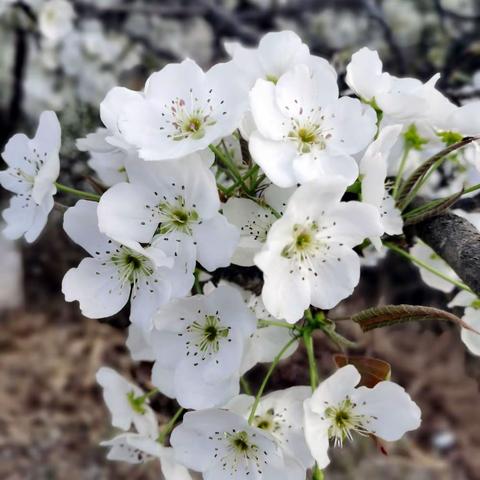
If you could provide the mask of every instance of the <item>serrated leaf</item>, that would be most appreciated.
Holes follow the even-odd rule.
[[[413,172],[407,179],[401,188],[398,195],[397,204],[402,211],[407,206],[408,202],[405,204],[408,196],[422,180],[434,164],[453,152],[467,145],[478,138],[475,137],[465,137],[459,142],[449,146],[439,152],[428,159]]]
[[[352,320],[358,324],[364,332],[374,329],[412,321],[435,320],[443,320],[452,322],[475,333],[479,333],[460,318],[453,314],[437,308],[423,306],[405,305],[386,305],[388,306],[375,307],[364,310],[352,316]]]
[[[385,361],[371,357],[361,356],[352,356],[341,354],[335,354],[333,357],[335,364],[340,368],[349,364],[355,366],[361,375],[361,385],[372,388],[381,381],[389,380],[391,373],[391,367],[389,363]]]
[[[429,209],[427,206],[423,209],[420,208],[418,212],[410,216],[406,216],[404,223],[405,226],[412,225],[419,223],[426,220],[426,219],[434,217],[442,213],[452,206],[463,194],[464,190],[463,189],[457,193],[443,199],[440,199],[432,204]]]

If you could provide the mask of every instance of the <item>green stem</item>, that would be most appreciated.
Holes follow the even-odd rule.
[[[421,267],[437,276],[461,289],[473,294],[474,292],[465,284],[461,282],[451,278],[419,259],[415,257],[408,252],[389,242],[385,242],[384,245],[391,250],[416,264]]]
[[[258,174],[259,167],[258,165],[254,165],[242,178],[241,176],[241,181],[239,180],[225,190],[225,195],[230,196],[240,187],[242,187],[242,181],[244,182],[255,175],[257,172]]]
[[[60,183],[56,182],[55,181],[55,185],[58,191],[60,191],[74,195],[84,199],[95,201],[99,201],[101,197],[98,194],[87,192],[69,187]]]
[[[462,195],[463,197],[466,193],[467,194],[471,193],[480,189],[480,184],[477,184],[464,190]]]
[[[259,322],[260,326],[264,327],[269,326],[275,326],[284,328],[293,329],[292,330],[296,328],[295,325],[289,324],[285,322],[277,321],[266,320],[260,319]]]
[[[251,410],[248,420],[249,425],[254,421],[255,413],[266,386],[274,370],[282,358],[285,353],[290,347],[298,338],[294,337],[288,341],[276,356],[271,364],[269,369],[266,374],[258,391],[253,404]]]
[[[202,294],[202,289],[199,278],[199,275],[202,273],[200,269],[196,268],[194,272],[194,290],[196,294]]]
[[[407,159],[411,149],[410,147],[405,147],[396,177],[393,189],[393,197],[395,198],[397,197],[401,182],[402,182],[402,176],[405,169]]]
[[[184,411],[184,407],[180,407],[176,412],[172,418],[170,420],[164,427],[160,433],[157,439],[158,444],[159,443],[164,444],[167,436],[173,429],[177,421]]]
[[[247,380],[243,377],[244,376],[240,377],[240,383],[243,390],[245,394],[250,395],[252,395],[252,391],[250,386]]]
[[[318,465],[315,465],[312,471],[312,480],[324,480],[325,478],[325,476],[323,471],[319,469]]]
[[[434,163],[426,175],[419,181],[416,184],[408,194],[407,196],[398,208],[403,212],[406,208],[412,201],[417,195],[421,189],[425,184],[431,176],[440,166],[443,162],[446,157],[444,157]]]
[[[234,180],[239,182],[244,191],[248,193],[249,189],[244,182],[240,173],[237,167],[232,160],[228,154],[216,146],[210,143],[209,148],[215,155],[223,164],[229,173]]]
[[[313,341],[312,332],[310,329],[306,328],[303,332],[303,339],[307,354],[308,361],[309,365],[309,369],[310,383],[313,392],[316,389],[319,383],[318,371],[314,351],[314,345]]]

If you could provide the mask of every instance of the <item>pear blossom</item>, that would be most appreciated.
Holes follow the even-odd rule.
[[[185,408],[200,409],[215,407],[223,404],[238,393],[241,368],[248,342],[256,327],[256,321],[237,290],[228,286],[220,286],[208,295],[196,295],[188,298],[175,300],[159,309],[154,319],[155,327],[151,334],[152,347],[156,357],[152,373],[152,383],[166,395],[177,399],[178,403]]]
[[[363,387],[357,387],[360,381],[360,372],[352,365],[346,365],[320,384],[311,397],[304,402],[304,424],[306,440],[312,454],[319,467],[323,470],[330,462],[328,451],[331,439],[335,446],[342,446],[345,440],[353,440],[353,434],[366,435],[373,435],[386,441],[398,441],[406,432],[419,428],[421,421],[421,414],[420,410],[403,388],[391,381],[383,381],[371,388]]]
[[[437,254],[428,245],[417,239],[410,251],[410,254],[441,273],[454,280],[459,280],[458,276],[450,266]],[[454,284],[444,279],[424,268],[418,266],[421,278],[428,286],[446,293],[452,292],[455,287]]]
[[[312,180],[340,176],[349,184],[353,183],[359,174],[357,164],[352,156],[365,148],[374,137],[376,130],[376,116],[374,110],[349,97],[338,98],[338,87],[328,68],[310,70],[306,65],[298,65],[283,75],[276,84],[262,79],[258,80],[250,93],[250,106],[257,130],[250,136],[249,143],[250,152],[254,161],[258,163],[272,182],[281,187],[289,187]]]
[[[38,23],[41,34],[48,40],[54,43],[56,43],[66,36],[73,29],[73,21],[75,17],[75,12],[71,3],[67,0],[48,0],[42,4],[38,16]]]
[[[255,331],[251,336],[246,346],[246,352],[242,363],[241,372],[244,373],[251,369],[258,363],[271,363],[280,351],[291,339],[291,331],[287,322],[283,322],[285,327],[276,325],[280,323],[266,309],[260,296],[246,290],[238,285],[220,279],[218,286],[227,285],[237,290],[241,295],[245,303],[257,320],[257,327]],[[284,353],[282,357],[284,359],[292,355],[298,349],[298,341],[294,341],[291,345]],[[203,288],[203,294],[208,294],[214,291],[216,287],[209,281]],[[143,345],[140,341],[136,341],[136,347],[135,354],[138,355],[145,351]],[[264,321],[275,321],[275,325],[268,325]]]
[[[120,128],[120,121],[122,114],[131,107],[144,99],[144,94],[122,87],[113,87],[107,94],[100,105],[100,117],[108,133],[105,138],[106,142],[124,151],[135,150],[133,146],[126,142],[124,137]]]
[[[88,166],[94,170],[103,184],[108,187],[127,180],[125,165],[128,155],[125,151],[108,143],[106,139],[109,135],[109,131],[104,128],[98,128],[94,133],[90,133],[84,138],[78,139],[76,143],[78,150],[89,153],[90,157],[88,161]]]
[[[172,448],[165,447],[153,439],[137,433],[129,432],[118,435],[112,439],[99,443],[102,446],[111,448],[107,455],[107,459],[113,461],[120,461],[132,464],[139,464],[155,460],[159,460],[162,474],[165,480],[192,480],[191,475],[185,467],[177,463],[174,459],[174,453]]]
[[[266,239],[268,231],[277,218],[276,215],[282,214],[286,207],[289,198],[292,194],[295,188],[282,189],[272,184],[265,189],[263,193],[263,197],[257,201],[245,198],[239,198],[233,197],[229,198],[223,207],[223,213],[229,222],[237,227],[240,231],[240,240],[230,262],[234,264],[247,267],[254,265],[253,257],[260,250]]]
[[[271,363],[281,350],[291,338],[291,330],[282,326],[272,325],[265,325],[261,321],[272,321],[276,319],[266,310],[261,296],[252,293],[243,296],[249,308],[258,320],[257,327],[250,340],[247,345],[247,349],[242,366],[241,371],[245,372],[251,369],[258,363]],[[282,357],[284,359],[292,355],[298,349],[298,342],[293,342],[291,346],[285,351]],[[286,321],[284,325],[289,325]]]
[[[244,77],[249,89],[254,85],[257,79],[261,78],[275,84],[282,75],[297,65],[307,65],[313,72],[315,69],[326,70],[331,74],[333,80],[336,81],[337,75],[335,70],[325,59],[310,54],[308,46],[304,44],[298,35],[291,31],[283,31],[279,32],[269,32],[262,37],[257,48],[247,48],[237,42],[225,42],[225,49],[232,58],[233,64]]]
[[[176,460],[190,469],[202,473],[204,480],[216,480],[228,478],[234,478],[240,480],[255,479],[260,480],[265,479],[284,478],[290,480],[304,480],[305,475],[293,475],[287,465],[280,448],[269,434],[260,429],[249,425],[246,419],[234,413],[223,410],[214,409],[186,413],[182,424],[175,428],[170,439],[174,452]]]
[[[393,147],[397,141],[402,129],[402,125],[396,125],[383,128],[375,141],[370,144],[360,162],[360,168],[362,192],[362,201],[374,206],[378,209],[384,232],[390,235],[398,235],[402,233],[403,222],[401,213],[395,205],[395,201],[389,192],[385,184],[387,173],[387,160]],[[380,237],[371,238],[372,243],[379,249],[381,248]]]
[[[110,188],[100,199],[98,210],[99,228],[103,233],[134,250],[142,250],[141,244],[150,243],[157,232],[164,238],[165,244],[178,241],[192,252],[192,262],[196,260],[208,270],[228,266],[239,238],[239,231],[219,213],[220,203],[214,177],[208,168],[210,159],[206,161],[199,155],[194,155],[179,162],[129,162],[126,169],[130,183],[119,183]]]
[[[1,156],[7,164],[8,168],[0,172],[0,183],[2,187],[14,193],[8,208],[3,211],[2,215],[6,223],[6,228],[2,231],[8,239],[17,239],[23,236],[30,243],[36,240],[47,223],[48,216],[54,205],[53,197],[57,191],[55,184],[59,174],[60,165],[59,154],[61,143],[61,128],[55,113],[51,111],[46,111],[41,114],[37,131],[34,138],[30,140],[25,134],[16,134],[8,141]]]
[[[305,478],[306,470],[312,467],[314,462],[306,442],[303,425],[303,402],[311,396],[311,388],[306,386],[297,386],[282,390],[276,391],[262,397],[256,409],[252,425],[269,433],[275,440],[282,450],[288,464],[294,469],[299,467],[303,472],[303,478]],[[247,395],[240,395],[230,401],[225,408],[238,414],[248,419],[255,398]]]
[[[383,111],[384,115],[400,121],[416,121],[422,118],[426,119],[433,116],[433,109],[445,106],[444,97],[435,89],[435,85],[439,78],[439,74],[435,75],[425,84],[415,78],[399,78],[384,72],[382,63],[377,52],[364,47],[352,55],[351,61],[347,67],[346,82],[351,89],[361,98],[365,101],[372,102]]]
[[[166,160],[177,159],[202,150],[231,134],[237,129],[247,107],[247,91],[238,78],[231,63],[217,64],[205,73],[193,60],[187,59],[181,63],[167,65],[162,70],[151,75],[145,86],[144,96],[124,109],[119,119],[118,126],[125,140],[139,149],[139,156],[146,160]]]
[[[193,282],[194,261],[191,246],[182,242],[175,234],[170,235],[167,242],[163,235],[156,236],[150,245],[140,250],[134,250],[107,237],[98,230],[97,203],[81,200],[75,206],[67,210],[64,217],[64,229],[71,239],[87,251],[91,256],[82,260],[78,267],[70,269],[63,279],[62,288],[66,301],[79,301],[82,313],[89,318],[101,318],[111,316],[119,311],[131,300],[130,319],[148,330],[151,326],[151,318],[160,305],[164,304],[173,296],[184,296],[189,290]]]
[[[323,309],[333,308],[339,301],[350,295],[359,281],[360,269],[360,259],[352,249],[366,238],[380,235],[382,231],[378,210],[371,205],[354,201],[348,202],[340,202],[346,188],[345,182],[333,178],[330,182],[323,181],[311,182],[300,187],[291,197],[283,217],[275,222],[268,233],[265,245],[255,257],[255,263],[264,273],[264,283],[262,298],[266,308],[275,317],[293,323],[300,319],[310,304]]]
[[[461,339],[471,353],[480,357],[480,334],[476,332],[480,332],[480,301],[477,296],[467,291],[463,290],[456,295],[448,305],[449,308],[458,307],[464,307],[464,315],[462,316],[462,320],[473,329],[469,329],[462,327],[461,332]]]
[[[148,326],[141,326],[134,323],[131,323],[128,328],[128,334],[126,342],[126,345],[130,353],[132,360],[137,361],[146,361],[153,362],[155,359],[155,355],[151,345],[150,335],[153,328],[153,321]]]
[[[149,404],[148,398],[143,390],[128,381],[114,370],[107,367],[103,367],[98,370],[96,377],[97,381],[103,389],[103,397],[106,404],[112,415],[112,425],[125,431],[129,430],[133,423],[138,433],[154,439],[158,434],[158,428],[156,416]]]
[[[110,440],[101,442],[100,445],[106,447],[111,447],[107,456],[107,460],[126,462],[132,464],[138,464],[157,459],[160,460],[161,471],[165,480],[193,480],[187,469],[183,466],[178,464],[174,459],[174,453],[172,448],[165,447],[153,439],[137,433],[123,433]]]

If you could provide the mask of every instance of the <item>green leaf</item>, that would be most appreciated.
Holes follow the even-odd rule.
[[[436,216],[442,213],[451,207],[463,194],[464,190],[462,189],[461,191],[450,196],[445,198],[436,200],[431,202],[416,209],[416,213],[412,213],[411,215],[406,214],[404,224],[405,226],[412,225],[419,223],[425,220]]]
[[[371,357],[361,356],[351,356],[340,354],[335,354],[333,358],[336,365],[340,368],[349,364],[355,366],[361,375],[361,385],[372,388],[381,381],[389,380],[391,376],[391,365],[385,361]]]
[[[467,145],[478,138],[475,137],[464,137],[461,141],[447,147],[428,159],[413,172],[405,181],[399,192],[397,203],[398,207],[403,211],[414,197],[423,179],[434,165],[441,161],[451,153]]]
[[[358,324],[364,332],[379,328],[413,321],[436,320],[444,320],[452,322],[475,333],[479,333],[468,325],[462,319],[451,313],[437,308],[423,306],[407,305],[390,305],[370,308],[362,311],[352,316],[352,320]]]

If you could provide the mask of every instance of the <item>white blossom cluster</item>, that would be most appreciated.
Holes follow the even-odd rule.
[[[404,222],[398,188],[417,166],[441,149],[468,135],[480,134],[479,103],[457,107],[435,87],[438,75],[425,83],[412,78],[398,78],[384,71],[377,52],[364,48],[354,54],[347,68],[348,94],[341,94],[336,72],[327,60],[314,56],[296,34],[288,31],[266,34],[256,49],[229,42],[225,48],[232,59],[204,71],[192,59],[170,64],[150,76],[141,92],[115,86],[100,104],[101,127],[76,143],[90,158],[89,163],[103,187],[100,195],[88,193],[65,213],[63,227],[68,236],[86,251],[85,259],[65,274],[62,287],[66,301],[78,301],[83,315],[93,319],[113,316],[129,304],[131,324],[127,343],[133,359],[152,362],[152,392],[145,392],[106,367],[97,373],[114,426],[124,431],[103,445],[110,447],[109,458],[135,463],[158,457],[167,480],[191,479],[189,471],[201,472],[206,480],[237,478],[304,480],[310,468],[315,472],[329,465],[329,444],[339,447],[359,434],[393,442],[420,425],[420,410],[403,388],[387,379],[370,388],[363,385],[359,369],[348,364],[318,385],[292,388],[254,397],[239,393],[242,376],[258,363],[274,363],[293,354],[313,312],[328,311],[350,296],[359,282],[362,257],[380,258],[386,238],[402,234]],[[54,112],[44,112],[34,139],[18,133],[8,142],[2,155],[9,168],[0,174],[0,184],[14,194],[4,214],[6,236],[34,241],[45,225],[57,190],[83,194],[59,183],[60,126]],[[205,284],[202,275],[233,265],[259,268],[264,282],[259,296],[230,283]],[[175,422],[160,430],[149,400],[157,391],[175,400],[187,412],[170,436],[171,448],[163,445]],[[448,157],[455,182],[468,185],[479,172],[479,149],[475,142]],[[465,306],[465,322],[479,326],[477,298],[460,296],[453,304]],[[426,181],[422,193],[438,196],[439,170]],[[463,339],[473,353],[480,354],[476,332],[464,330]]]

